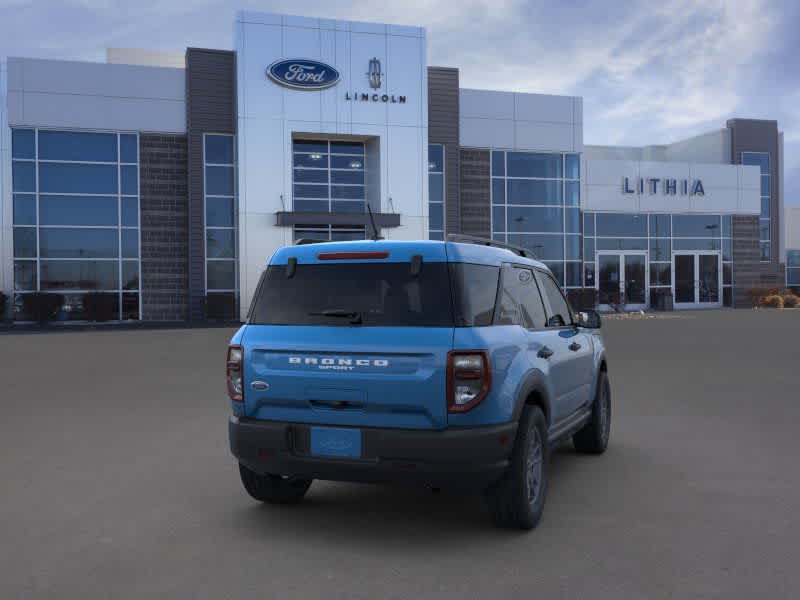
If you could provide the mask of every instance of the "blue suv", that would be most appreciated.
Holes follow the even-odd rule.
[[[230,449],[238,461],[243,488],[256,500],[272,503],[292,503],[301,500],[314,479],[362,482],[413,482],[434,488],[458,486],[483,489],[493,518],[498,525],[531,529],[542,515],[547,487],[549,453],[556,444],[571,437],[577,451],[598,454],[606,450],[610,429],[610,390],[599,316],[593,311],[574,313],[546,265],[532,258],[527,251],[481,239],[450,236],[447,241],[371,241],[316,243],[281,248],[273,255],[258,284],[246,322],[231,340],[227,358],[227,385],[233,413],[229,423]]]

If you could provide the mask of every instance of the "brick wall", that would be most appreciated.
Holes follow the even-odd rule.
[[[490,152],[486,150],[462,149],[460,155],[460,165],[461,183],[460,187],[461,203],[461,217],[462,233],[487,238],[491,238],[490,162]]]
[[[732,241],[733,247],[733,297],[734,307],[741,308],[752,306],[747,291],[751,288],[761,285],[760,277],[761,267],[759,261],[760,256],[759,243],[759,218],[755,216],[733,216],[733,237]]]
[[[182,321],[188,319],[188,204],[187,181],[187,142],[186,135],[140,134],[140,184],[142,303],[143,320],[156,321]]]

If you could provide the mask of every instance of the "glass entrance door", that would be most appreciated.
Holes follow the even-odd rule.
[[[674,255],[674,304],[692,304],[696,302],[695,275],[695,257],[691,254],[685,255]]]
[[[598,301],[601,310],[612,310],[619,308],[626,310],[638,310],[647,307],[647,287],[648,283],[647,268],[647,255],[642,252],[598,252],[596,269],[597,277]]]
[[[598,254],[597,276],[598,296],[599,304],[610,307],[621,304],[621,281],[622,281],[619,255],[613,254]]]
[[[720,256],[719,252],[687,252],[673,254],[673,280],[674,302],[675,308],[708,308],[721,306],[721,279]]]

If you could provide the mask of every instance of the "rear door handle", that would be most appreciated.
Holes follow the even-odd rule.
[[[577,343],[578,342],[574,342],[568,346],[569,350],[573,351],[577,351],[581,348],[581,344]]]
[[[543,358],[546,359],[552,356],[554,353],[551,349],[546,346],[544,346],[538,351],[537,355],[539,358]]]

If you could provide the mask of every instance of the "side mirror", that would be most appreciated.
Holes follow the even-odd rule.
[[[598,312],[594,310],[589,310],[576,313],[578,326],[591,329],[597,329],[601,328],[601,318]]]

